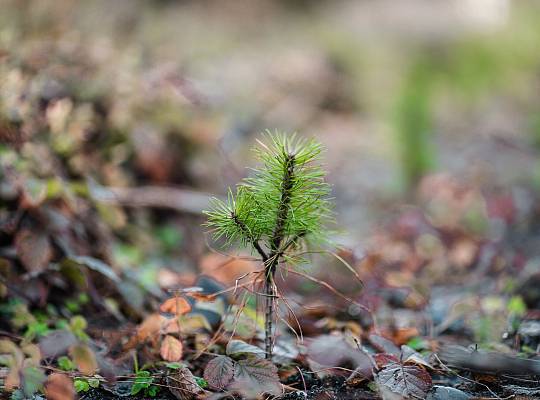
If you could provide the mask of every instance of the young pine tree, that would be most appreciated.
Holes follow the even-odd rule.
[[[212,199],[212,209],[204,213],[208,216],[207,226],[212,229],[215,239],[225,238],[227,245],[238,244],[250,248],[261,256],[264,266],[265,351],[268,359],[272,358],[273,337],[272,328],[277,290],[273,279],[280,263],[296,259],[291,252],[308,241],[320,241],[325,239],[325,224],[332,219],[331,204],[328,198],[329,187],[324,180],[325,173],[319,162],[322,147],[317,141],[300,139],[296,135],[274,134],[267,133],[267,144],[260,142],[255,151],[261,165],[256,169],[251,177],[245,179],[237,185],[235,193],[230,189],[227,201]]]

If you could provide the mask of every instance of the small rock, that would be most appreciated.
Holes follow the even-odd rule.
[[[473,398],[470,395],[460,390],[450,387],[434,385],[426,400],[467,400]]]

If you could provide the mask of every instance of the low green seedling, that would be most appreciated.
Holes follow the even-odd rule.
[[[237,185],[235,191],[230,190],[226,201],[212,198],[212,209],[205,212],[208,217],[207,226],[211,228],[216,240],[225,238],[226,244],[239,244],[245,247],[249,247],[261,257],[264,267],[265,350],[267,359],[272,359],[273,335],[272,328],[277,291],[274,279],[275,273],[282,262],[300,262],[302,257],[292,252],[309,242],[325,240],[328,232],[325,225],[332,219],[331,203],[329,199],[330,187],[324,182],[325,172],[320,163],[321,146],[317,141],[300,139],[296,135],[274,134],[267,133],[267,143],[260,142],[255,151],[258,159],[262,165],[254,171],[253,175],[245,179]]]

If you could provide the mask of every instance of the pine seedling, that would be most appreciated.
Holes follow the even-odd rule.
[[[267,133],[267,143],[259,142],[259,146],[254,149],[261,166],[253,170],[252,176],[245,179],[238,184],[235,191],[229,190],[227,200],[212,199],[211,210],[204,213],[208,216],[207,226],[211,227],[215,240],[224,239],[227,245],[239,244],[250,248],[261,256],[264,266],[265,350],[267,359],[272,359],[274,306],[277,295],[274,277],[280,263],[299,259],[292,252],[308,242],[317,242],[324,241],[327,231],[325,226],[332,218],[331,203],[328,198],[330,190],[324,180],[325,172],[319,163],[322,147],[317,141],[298,138],[295,134],[291,135]]]

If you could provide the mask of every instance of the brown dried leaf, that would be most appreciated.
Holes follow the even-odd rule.
[[[255,393],[259,394],[266,393],[277,395],[281,394],[282,390],[276,366],[266,359],[250,358],[251,359],[241,360],[236,363],[234,382],[234,389],[249,396],[250,394]]]
[[[10,358],[11,362],[7,365],[10,367],[21,367],[24,360],[24,355],[22,351],[16,344],[11,341],[7,339],[0,339],[0,355],[9,355],[12,357]]]
[[[163,338],[161,345],[160,352],[161,357],[166,361],[172,362],[176,362],[181,360],[183,353],[183,346],[181,341],[170,335],[168,335]]]
[[[35,365],[39,365],[41,360],[41,353],[40,349],[37,345],[33,344],[27,344],[22,347],[22,351],[30,358]]]
[[[167,377],[167,385],[169,390],[177,399],[182,400],[192,400],[196,399],[199,394],[205,393],[197,384],[193,375],[187,367],[183,367],[178,369],[171,373]]]
[[[174,297],[169,299],[162,303],[160,307],[160,311],[164,313],[170,313],[176,315],[182,315],[190,312],[192,307],[186,299],[182,297]]]
[[[381,387],[381,391],[388,390],[406,398],[426,398],[427,394],[432,386],[432,379],[428,372],[422,368],[417,366],[391,362],[384,366],[376,375],[376,383]]]
[[[12,366],[9,370],[9,371],[5,378],[4,383],[5,390],[9,392],[14,390],[20,386],[20,372],[19,367],[15,366]]]
[[[79,371],[85,375],[94,375],[98,367],[97,361],[93,351],[86,345],[82,344],[78,344],[71,347],[69,351],[70,356],[73,360]]]
[[[54,373],[49,376],[45,385],[45,395],[48,400],[73,400],[75,397],[75,390],[71,378],[64,374],[60,373]]]
[[[36,271],[43,271],[48,265],[53,255],[51,246],[48,235],[43,232],[26,229],[21,229],[16,233],[15,242],[16,250],[21,262],[27,270],[31,272]]]
[[[200,262],[200,269],[203,274],[211,277],[218,281],[227,285],[233,285],[238,277],[248,273],[256,271],[258,267],[257,263],[247,260],[239,258],[225,256],[220,254],[210,253],[202,258]]]
[[[378,368],[382,368],[388,364],[393,362],[394,363],[400,362],[399,361],[399,359],[394,355],[386,353],[379,353],[372,356]]]
[[[390,354],[399,355],[400,353],[400,348],[393,343],[393,342],[386,338],[382,336],[371,334],[368,338],[370,342],[376,350],[386,353]]]
[[[226,354],[233,357],[238,358],[235,356],[244,355],[253,356],[261,358],[265,358],[265,352],[260,348],[256,346],[247,343],[242,340],[230,340],[226,347]]]
[[[230,357],[221,355],[216,357],[208,363],[204,371],[204,377],[207,382],[212,389],[217,390],[222,390],[226,388],[232,380],[234,376],[234,362]]]
[[[162,328],[167,321],[167,318],[159,314],[155,313],[145,318],[143,322],[139,326],[137,330],[137,339],[140,343],[145,340],[151,336],[157,336],[160,332]]]

